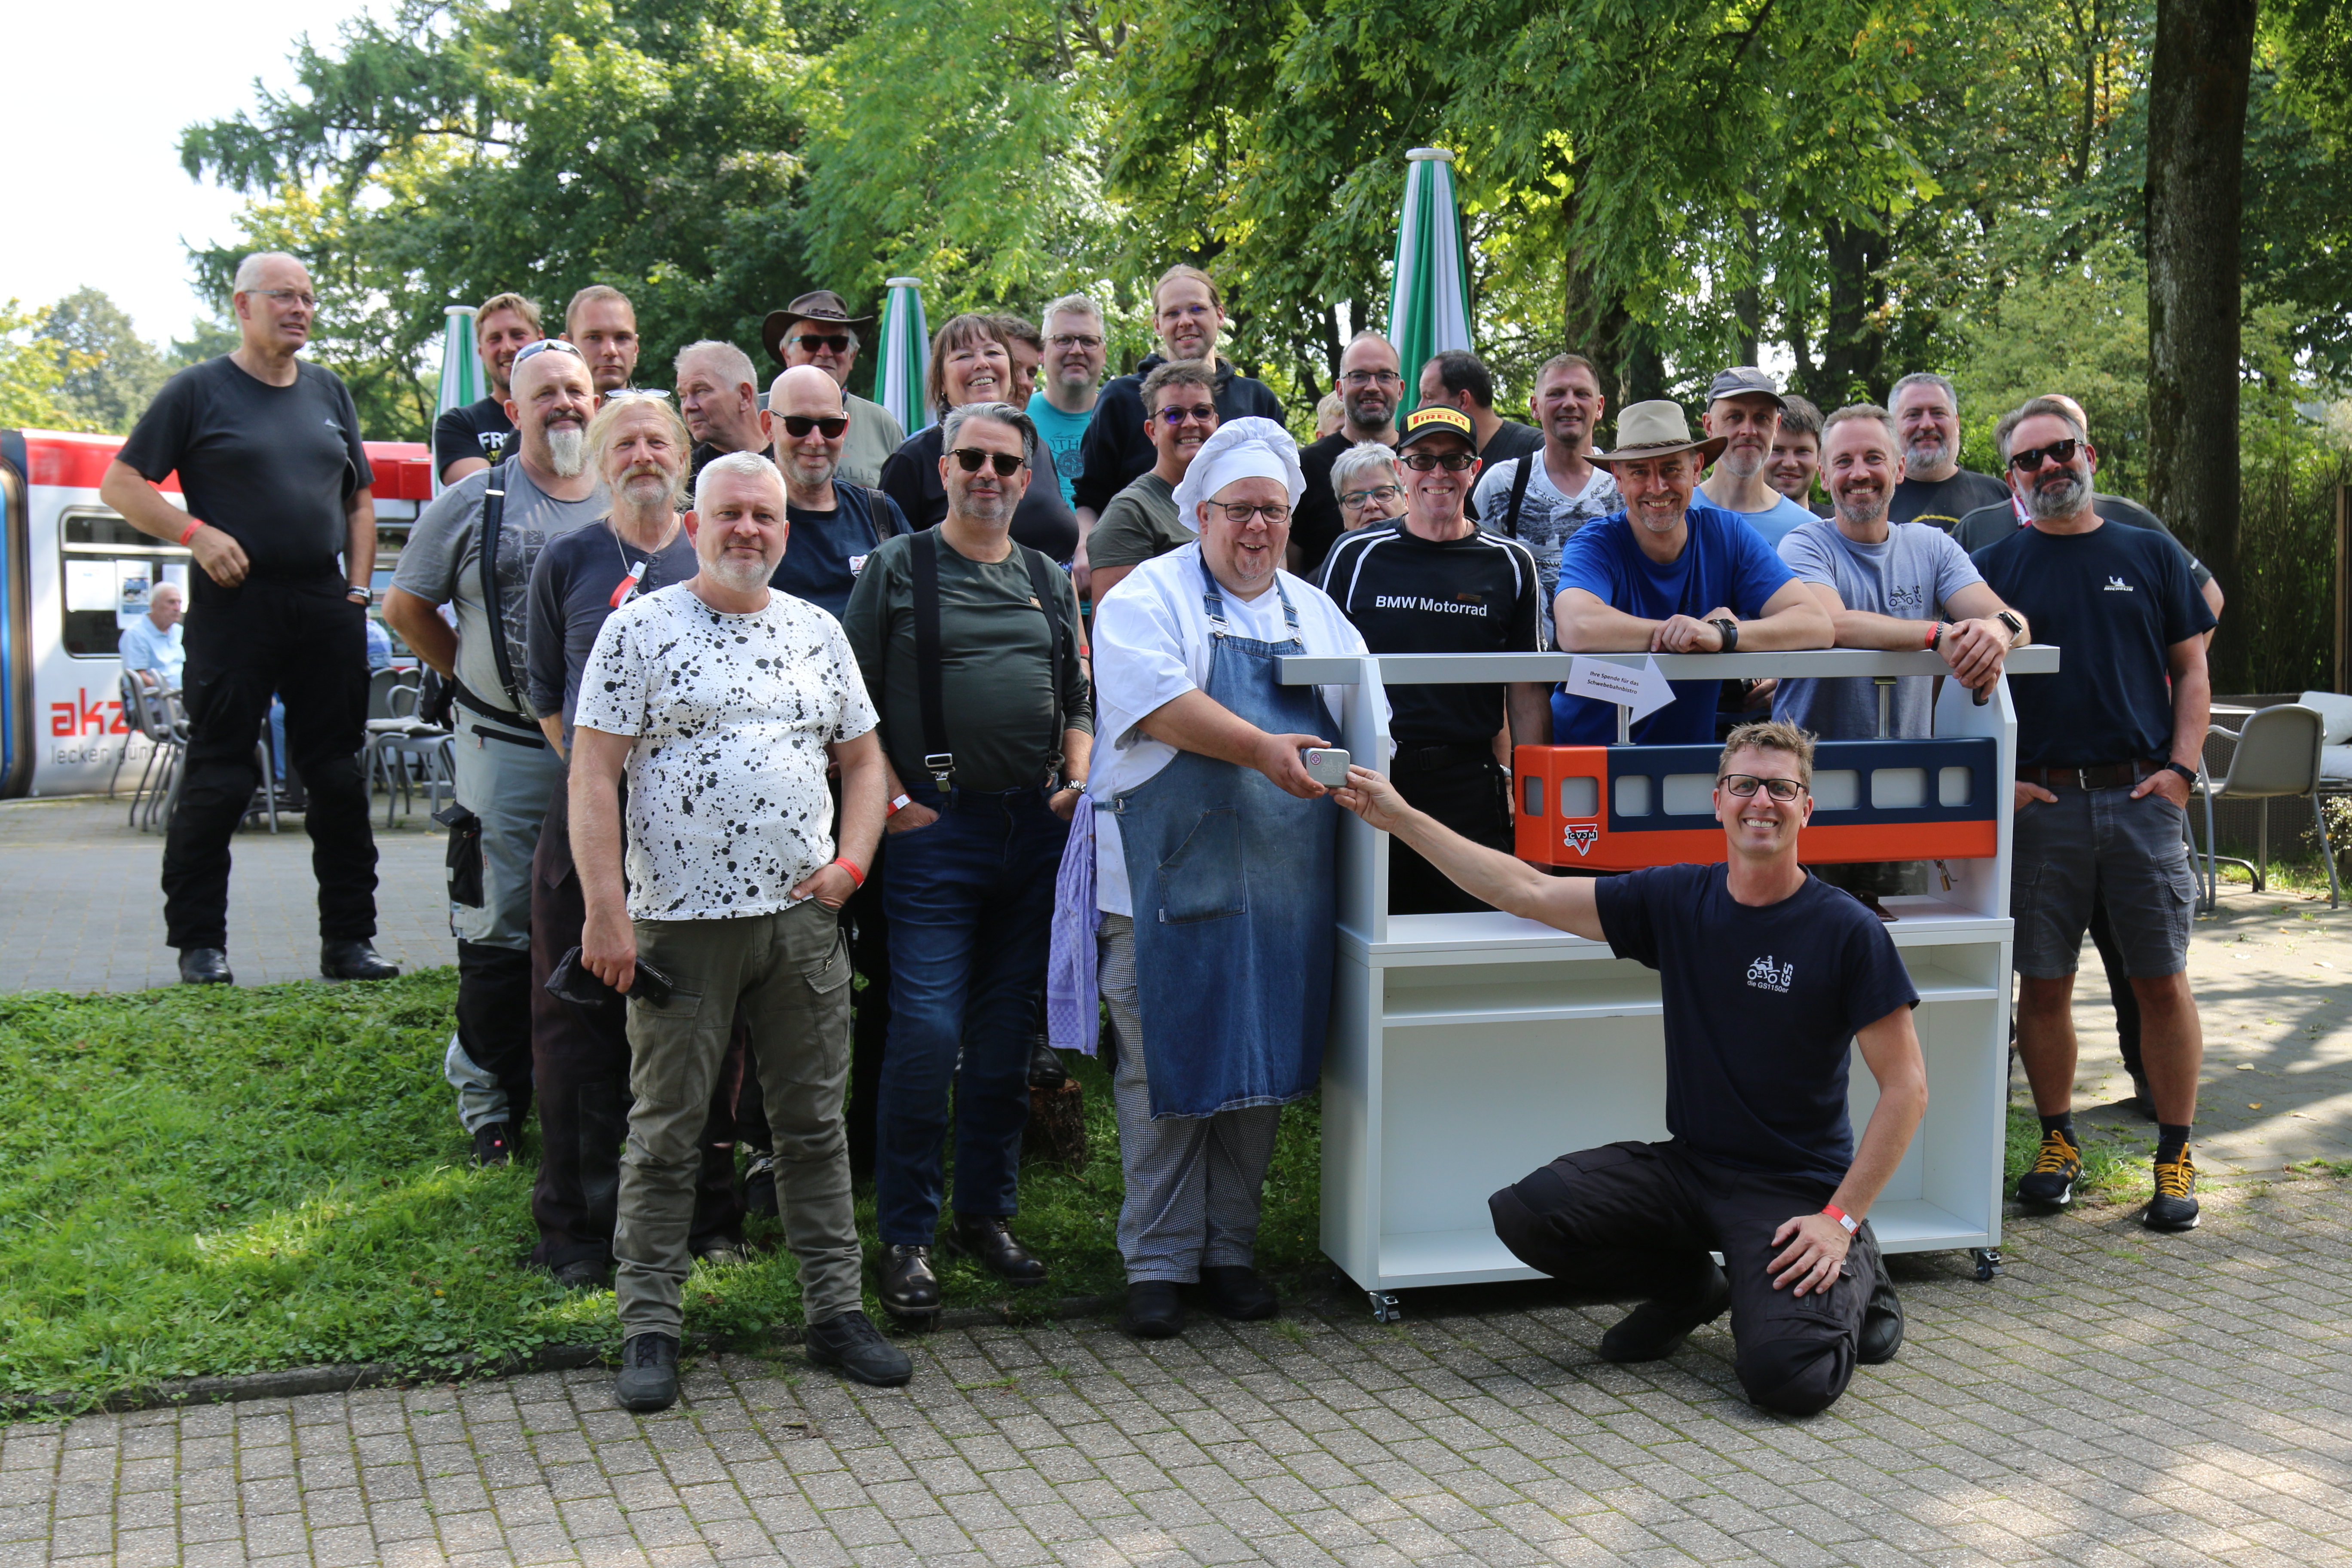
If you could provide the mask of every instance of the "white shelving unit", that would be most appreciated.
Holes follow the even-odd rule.
[[[1665,1138],[1662,1007],[1657,974],[1595,942],[1496,911],[1394,917],[1387,913],[1387,837],[1344,816],[1339,860],[1338,981],[1323,1079],[1322,1247],[1390,1317],[1399,1289],[1536,1278],[1492,1233],[1486,1196],[1566,1152],[1618,1140]],[[1998,854],[1985,859],[1948,861],[1953,886],[1935,896],[1886,900],[1900,919],[1888,928],[1922,997],[1914,1016],[1930,1080],[1927,1115],[1871,1217],[1886,1252],[1970,1247],[1984,1279],[1998,1266],[2011,934],[2008,899],[2015,721],[2005,683],[1983,707],[1947,681],[1937,707],[1936,734],[1997,740]],[[1381,767],[1391,755],[1382,683],[1562,679],[1570,655],[1286,658],[1284,682],[1347,685],[1341,743]],[[1668,679],[1941,674],[1939,656],[1829,650],[1804,653],[1659,657]],[[1852,1113],[1858,1134],[1876,1100],[1875,1084],[1857,1056],[1852,1073]],[[2010,675],[2055,670],[2058,649],[2031,646],[2010,656]]]

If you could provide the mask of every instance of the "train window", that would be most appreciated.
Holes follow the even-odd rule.
[[[1872,771],[1870,787],[1872,806],[1877,809],[1914,809],[1926,805],[1927,786],[1926,769],[1916,767],[1879,769]]]
[[[142,551],[173,548],[139,531],[118,514],[108,511],[68,514],[63,521],[62,540],[68,548],[78,545],[102,546],[133,546]]]
[[[1706,773],[1668,774],[1664,781],[1663,808],[1665,815],[1711,815],[1713,810],[1714,775]]]
[[[1570,776],[1560,779],[1559,786],[1559,816],[1570,819],[1590,818],[1597,816],[1599,808],[1599,781],[1590,776]]]
[[[1816,809],[1836,811],[1855,809],[1859,797],[1859,773],[1853,769],[1830,769],[1816,772],[1811,788]]]
[[[1614,791],[1614,811],[1617,816],[1624,817],[1646,817],[1651,812],[1652,787],[1650,776],[1643,774],[1627,774],[1616,778]]]
[[[1972,797],[1973,770],[1965,766],[1947,766],[1938,771],[1938,805],[1947,807],[1969,806]]]
[[[70,511],[60,520],[60,642],[66,652],[73,657],[111,659],[118,655],[121,628],[127,617],[144,612],[152,586],[161,582],[175,582],[185,591],[192,556],[186,550],[142,533],[111,510]]]

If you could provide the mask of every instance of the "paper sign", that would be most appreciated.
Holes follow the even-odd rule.
[[[117,561],[119,588],[118,615],[131,617],[144,613],[149,609],[151,566],[146,561]]]
[[[1561,685],[1567,694],[1628,707],[1636,721],[1674,700],[1675,693],[1652,656],[1644,655],[1639,666],[1629,666],[1596,658],[1577,657],[1572,660],[1570,674]]]
[[[115,562],[109,560],[87,561],[68,559],[65,563],[66,612],[113,612],[117,607],[118,578]]]

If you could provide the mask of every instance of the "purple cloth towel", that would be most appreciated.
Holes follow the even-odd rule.
[[[1096,879],[1094,804],[1090,795],[1080,795],[1056,879],[1046,992],[1047,1036],[1052,1047],[1096,1054],[1098,1039],[1097,931],[1100,924]]]

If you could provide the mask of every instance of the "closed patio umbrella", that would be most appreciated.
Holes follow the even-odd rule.
[[[881,320],[881,353],[877,374],[875,400],[888,411],[910,436],[935,422],[924,393],[929,365],[929,332],[919,292],[919,279],[896,276],[887,280],[887,293]]]
[[[454,304],[445,307],[445,329],[435,418],[451,410],[469,405],[488,395],[487,377],[477,348],[475,307]],[[436,463],[432,480],[433,492],[437,496],[443,488]]]
[[[1465,254],[1450,167],[1454,153],[1441,148],[1417,148],[1407,153],[1408,169],[1394,266],[1388,334],[1399,352],[1408,406],[1416,400],[1420,370],[1433,355],[1444,351],[1472,349]]]

